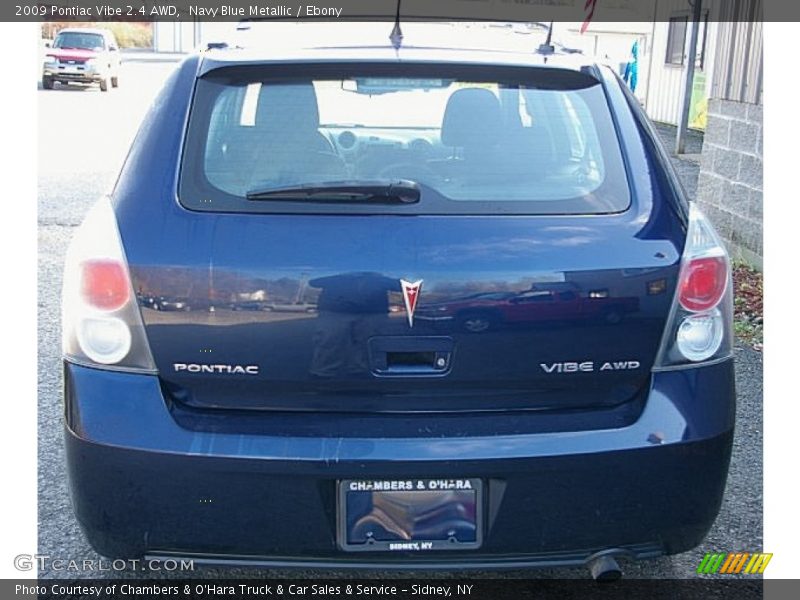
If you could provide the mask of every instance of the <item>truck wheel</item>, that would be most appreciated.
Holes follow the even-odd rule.
[[[43,77],[42,80],[42,85],[43,89],[48,90],[52,90],[54,87],[54,81],[49,77]]]
[[[119,77],[117,76],[112,76],[111,79],[111,86],[114,88],[118,88],[119,86]]]
[[[107,92],[109,88],[109,79],[110,78],[106,77],[102,79],[101,79],[99,83],[100,90],[103,92]]]

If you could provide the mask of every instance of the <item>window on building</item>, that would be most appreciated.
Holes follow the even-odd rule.
[[[683,65],[685,60],[684,53],[688,23],[688,16],[679,16],[675,17],[670,17],[669,24],[665,64],[679,65]]]
[[[690,15],[687,13],[679,13],[670,18],[669,23],[665,64],[681,66],[685,64],[685,51],[689,29]],[[695,67],[700,69],[704,68],[706,52],[706,44],[708,25],[709,13],[706,9],[703,13],[700,23],[701,28],[699,34]]]

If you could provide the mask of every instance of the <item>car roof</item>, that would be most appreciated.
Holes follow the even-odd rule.
[[[482,23],[423,23],[411,22],[402,24],[403,38],[401,47],[395,49],[389,37],[393,24],[386,22],[354,23],[297,23],[256,22],[244,24],[225,44],[211,44],[201,52],[203,59],[199,75],[214,69],[235,64],[278,63],[392,62],[474,64],[505,66],[534,66],[578,70],[594,63],[593,59],[554,42],[551,55],[536,51],[547,39],[547,27],[537,24],[510,24],[506,26]]]

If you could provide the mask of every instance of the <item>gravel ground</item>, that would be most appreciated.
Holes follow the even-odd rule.
[[[68,498],[62,438],[59,303],[63,257],[70,235],[92,202],[113,183],[117,167],[153,93],[171,68],[168,63],[154,61],[128,63],[119,90],[105,94],[90,90],[39,92],[40,166],[39,193],[39,475],[39,554],[80,560],[98,558],[83,537],[73,517]],[[679,578],[691,577],[705,551],[754,550],[762,547],[762,354],[744,347],[736,349],[736,371],[738,391],[737,422],[731,471],[721,513],[706,541],[694,551],[637,564],[622,563],[627,577]],[[205,568],[192,575],[212,577],[253,576],[259,577],[294,576],[318,577],[318,573],[302,571],[276,571]],[[510,571],[475,573],[483,577],[586,577],[585,570],[554,569],[534,571]],[[688,191],[696,189],[697,165],[674,159]],[[672,143],[670,128],[658,126],[666,142]],[[45,569],[40,577],[56,577],[65,574]],[[326,573],[333,576],[352,577],[353,573]],[[439,575],[463,578],[461,573]],[[385,578],[393,573],[372,573]],[[136,578],[136,572],[121,575]]]
[[[686,142],[686,152],[690,158],[678,158],[675,154],[671,155],[673,165],[678,173],[689,198],[694,198],[697,190],[697,182],[700,168],[699,161],[699,155],[702,149],[703,135],[700,131],[688,130]],[[671,125],[656,123],[655,128],[667,149],[674,150],[676,142],[676,136],[677,128]]]

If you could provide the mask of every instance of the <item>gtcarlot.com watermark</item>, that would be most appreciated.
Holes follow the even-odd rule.
[[[14,559],[14,567],[20,571],[29,571],[35,568],[41,571],[47,570],[57,572],[105,572],[138,571],[170,572],[175,571],[194,571],[194,560],[180,559],[116,559],[112,560],[102,559],[71,559],[55,557],[43,554],[19,554]]]

